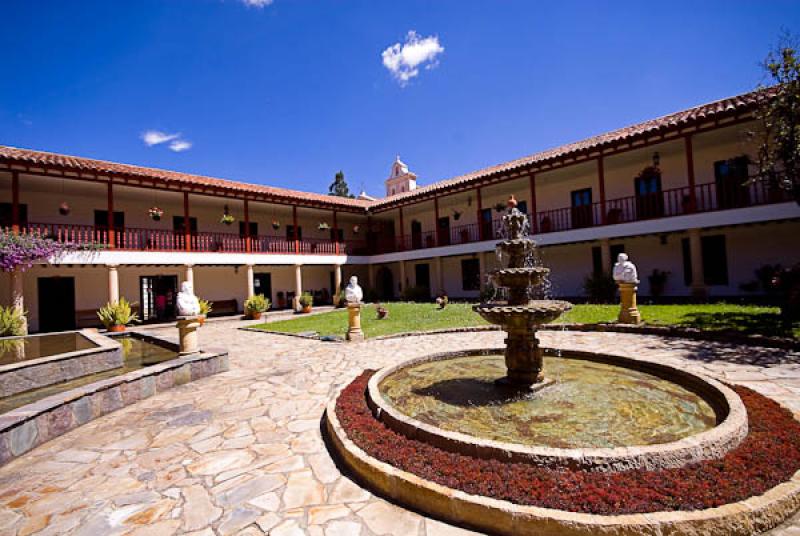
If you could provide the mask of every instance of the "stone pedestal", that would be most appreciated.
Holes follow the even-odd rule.
[[[345,338],[349,341],[363,341],[365,337],[361,329],[361,303],[347,303],[348,315],[348,321],[349,327]]]
[[[498,380],[499,384],[520,387],[527,387],[535,385],[543,381],[544,377],[542,370],[543,366],[543,352],[536,337],[531,325],[513,326],[514,322],[503,327],[507,332],[508,336],[504,341],[506,345],[505,356],[505,362],[507,369],[507,376]]]
[[[620,310],[618,318],[618,323],[627,324],[637,324],[641,323],[641,316],[637,306],[636,294],[637,288],[637,283],[625,283],[619,282],[618,284],[620,295]]]
[[[179,355],[188,355],[200,352],[199,346],[197,330],[201,325],[199,316],[178,316],[176,326],[179,331]]]

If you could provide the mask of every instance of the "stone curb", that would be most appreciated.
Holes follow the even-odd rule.
[[[794,474],[791,480],[772,488],[762,495],[720,507],[694,511],[665,511],[642,514],[606,516],[519,505],[506,501],[473,495],[422,479],[369,456],[349,439],[336,417],[335,406],[343,386],[329,403],[323,416],[332,447],[345,466],[377,493],[392,500],[454,524],[495,534],[515,536],[567,536],[597,534],[626,536],[639,535],[661,536],[668,534],[724,534],[730,536],[747,536],[774,528],[794,514],[800,507],[800,471]]]
[[[0,466],[44,443],[90,421],[176,386],[218,373],[230,370],[227,351],[213,351],[178,358],[75,388],[34,402],[0,415]]]
[[[720,420],[714,428],[672,442],[650,445],[636,445],[612,448],[558,448],[538,446],[533,447],[499,441],[494,441],[443,429],[420,421],[401,412],[387,402],[380,392],[379,385],[387,376],[408,367],[432,361],[472,356],[502,354],[504,348],[486,348],[433,354],[412,359],[380,370],[369,379],[367,391],[367,401],[375,416],[390,428],[412,439],[418,439],[441,449],[478,458],[495,459],[505,462],[531,463],[548,467],[562,467],[592,471],[615,472],[637,469],[649,470],[680,467],[688,463],[720,458],[740,444],[748,432],[747,412],[739,396],[732,390],[713,379],[645,360],[613,355],[574,351],[563,351],[559,357],[594,361],[637,370],[672,381],[699,395],[711,405]],[[556,355],[556,350],[544,348],[546,355]]]
[[[770,337],[759,335],[749,335],[724,331],[706,331],[693,328],[682,328],[671,326],[643,326],[597,323],[599,324],[546,324],[538,327],[537,331],[571,331],[594,332],[613,332],[671,337],[764,347],[800,351],[800,340],[776,337]],[[457,328],[448,328],[436,330],[408,332],[375,337],[371,340],[386,340],[407,337],[454,333],[464,333],[503,330],[500,326],[488,325]]]

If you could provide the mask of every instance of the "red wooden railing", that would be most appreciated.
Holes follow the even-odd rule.
[[[581,207],[568,207],[537,212],[531,222],[531,233],[538,234],[607,225],[784,202],[792,200],[787,192],[759,182],[747,186],[707,184],[696,185],[693,192],[689,186],[666,190],[652,194],[611,199]],[[298,241],[297,250],[300,254],[333,254],[369,255],[469,243],[500,238],[500,219],[491,222],[473,223],[450,227],[449,232],[432,230],[398,237],[367,241],[361,240],[338,242],[322,239],[306,239]],[[70,225],[50,223],[28,223],[19,232],[51,237],[57,241],[106,246],[122,250],[175,251],[187,251],[183,232],[138,228],[114,229],[113,244],[109,244],[110,233],[105,228],[88,225]],[[235,233],[204,232],[191,234],[190,250],[200,252],[218,252],[243,253],[248,251],[248,239]],[[295,254],[296,242],[283,236],[258,235],[249,238],[249,251],[253,253],[271,254]]]

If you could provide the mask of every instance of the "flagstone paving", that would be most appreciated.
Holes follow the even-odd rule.
[[[437,536],[464,535],[471,533],[399,508],[367,492],[341,474],[328,455],[320,434],[320,419],[325,405],[334,392],[366,367],[375,368],[423,354],[454,349],[501,346],[504,335],[496,331],[401,338],[347,345],[235,330],[238,322],[213,322],[201,329],[201,340],[207,345],[228,346],[231,360],[231,371],[172,389],[90,423],[37,448],[0,469],[0,535],[156,535],[189,534],[206,536],[230,534],[288,536],[310,534],[314,536],[395,535]],[[800,412],[800,354],[780,350],[736,347],[721,344],[615,333],[542,332],[540,337],[544,345],[645,357],[748,386]],[[799,520],[772,531],[776,535],[800,534]]]

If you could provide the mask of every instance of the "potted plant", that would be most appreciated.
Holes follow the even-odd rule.
[[[663,294],[668,277],[671,272],[654,269],[648,277],[650,288],[650,295],[655,298],[659,297]]]
[[[160,221],[164,213],[164,210],[157,206],[153,206],[148,209],[148,214],[150,218],[154,221]]]
[[[505,204],[501,202],[497,202],[494,207],[496,212],[499,213],[501,213],[506,210],[506,204]]]
[[[204,324],[205,320],[208,315],[213,309],[213,305],[210,301],[203,299],[199,299],[200,311],[200,317],[198,321],[201,325]]]
[[[453,210],[453,219],[457,222],[460,218],[462,214],[463,213],[457,210]]]
[[[71,212],[71,208],[68,203],[65,201],[59,205],[59,214],[63,216],[67,216]]]
[[[318,230],[325,231],[323,230],[328,230],[330,229],[330,225],[326,222],[320,222],[318,225]]]
[[[360,229],[360,225],[357,225],[357,224],[353,226],[352,231],[353,229],[353,234],[359,234]]]
[[[26,335],[26,325],[25,312],[19,308],[14,306],[4,306],[0,305],[0,337],[15,336]]]
[[[248,317],[255,320],[260,319],[263,313],[268,310],[271,304],[269,300],[262,294],[257,294],[252,296],[251,296],[245,301],[244,305],[245,311]]]
[[[277,230],[281,227],[281,223],[276,219],[273,219],[271,223],[273,230]]]
[[[301,295],[298,299],[298,302],[301,308],[301,313],[307,313],[311,312],[313,303],[313,296],[306,292]]]
[[[128,324],[138,321],[138,315],[132,311],[131,304],[123,296],[116,302],[109,302],[98,310],[97,315],[100,320],[109,332],[123,332]]]
[[[376,306],[377,319],[380,320],[387,318],[389,313],[388,309],[387,309],[379,303]]]

